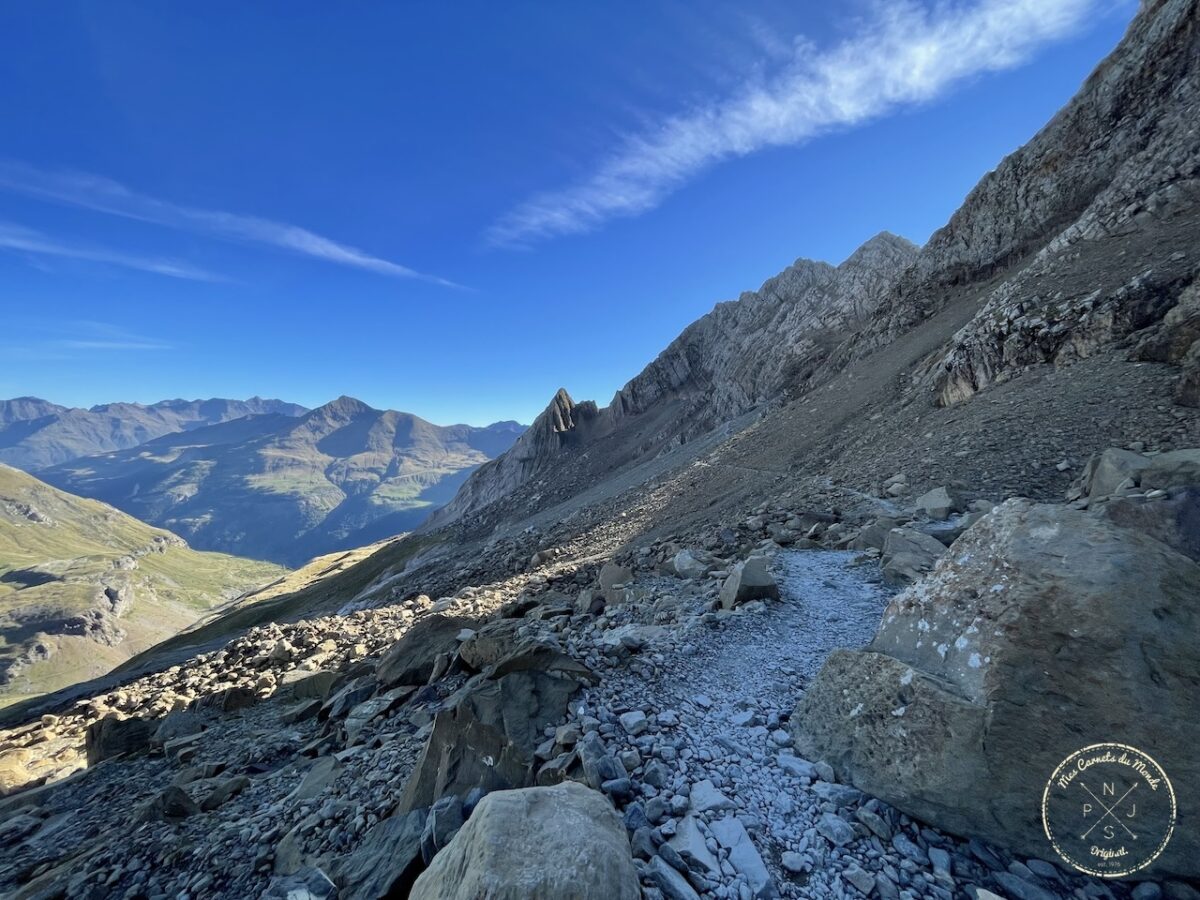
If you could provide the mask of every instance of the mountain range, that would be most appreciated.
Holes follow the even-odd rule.
[[[22,397],[0,401],[0,462],[32,472],[82,457],[129,448],[169,433],[180,432],[256,414],[302,415],[307,409],[296,404],[255,397],[245,400],[214,399],[202,400],[165,400],[154,404],[114,403],[94,406],[88,409],[64,407],[35,397]]]
[[[345,396],[303,414],[273,413],[246,416],[164,435],[127,449],[79,459],[40,470],[39,477],[64,490],[104,501],[142,520],[178,533],[199,549],[215,550],[297,566],[313,556],[370,543],[414,528],[435,508],[447,502],[473,469],[506,451],[525,429],[515,422],[501,422],[482,428],[463,425],[437,426],[411,414],[373,409],[360,401]]]

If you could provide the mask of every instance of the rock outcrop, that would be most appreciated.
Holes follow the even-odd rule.
[[[486,897],[492,900],[636,900],[642,896],[624,827],[605,796],[572,781],[557,785],[491,793],[482,800],[465,826],[417,879],[410,895],[414,900],[464,900]]]
[[[560,653],[555,660],[534,659],[538,667],[526,667],[513,658],[508,666],[492,668],[472,679],[447,700],[434,719],[432,730],[398,806],[402,812],[430,806],[446,795],[464,796],[475,788],[490,791],[525,787],[533,784],[536,761],[534,752],[540,742],[542,729],[563,718],[570,698],[580,687],[579,677],[587,671]]]
[[[595,402],[576,403],[564,389],[559,389],[547,407],[505,453],[481,466],[460,488],[451,502],[431,515],[427,527],[447,524],[474,510],[480,509],[506,496],[519,487],[533,481],[559,461],[562,449],[582,445],[596,425],[598,411]]]
[[[1153,538],[1082,511],[1012,499],[999,507],[960,538],[933,574],[898,597],[889,607],[869,650],[835,652],[796,708],[791,724],[800,753],[830,762],[841,777],[913,815],[958,833],[978,836],[1034,857],[1051,853],[1039,820],[1041,790],[1059,762],[1085,745],[1114,740],[1146,749],[1179,785],[1200,783],[1194,749],[1200,737],[1192,702],[1200,685],[1200,656],[1193,637],[1200,624],[1200,565]],[[1181,829],[1148,874],[1200,877],[1200,838]],[[1200,802],[1186,791],[1179,793],[1180,818],[1200,815]]]

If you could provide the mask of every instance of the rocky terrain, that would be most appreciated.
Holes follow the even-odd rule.
[[[131,660],[120,678],[11,708],[0,732],[0,890],[17,897],[662,898],[1116,898],[1190,900],[1200,895],[1194,699],[1200,689],[1200,657],[1193,642],[1200,607],[1200,410],[1192,402],[1199,233],[1195,91],[1200,54],[1197,0],[1145,0],[1122,43],[1055,121],[983,180],[949,224],[919,251],[885,235],[838,268],[804,263],[696,324],[604,409],[561,393],[507,454],[475,471],[443,514],[316,586],[246,608]],[[1081,874],[1057,854],[1041,825],[1039,804],[1048,777],[1067,754],[1098,741],[1121,741],[1150,751],[1174,781],[1177,821],[1164,851],[1136,872],[1107,880]]]
[[[143,520],[179,533],[199,549],[223,551],[297,567],[313,556],[360,546],[412,529],[434,509],[447,501],[473,469],[506,451],[524,430],[516,422],[502,422],[483,428],[460,425],[439,427],[407,413],[376,410],[353,398],[343,397],[302,415],[250,416],[152,440],[127,450],[81,459],[44,470],[41,477],[64,490],[104,501]]]
[[[278,579],[284,571],[274,565],[218,554],[196,552],[175,535],[140,522],[104,504],[63,493],[18,470],[0,466],[0,703],[50,691],[101,675],[118,664],[192,624],[247,591]]]
[[[253,415],[277,414],[297,417],[308,410],[296,404],[255,397],[245,401],[221,399],[197,400],[167,400],[152,404],[114,403],[99,405],[89,409],[67,408],[32,396],[0,401],[0,462],[32,472],[82,457],[129,448],[161,436]]]

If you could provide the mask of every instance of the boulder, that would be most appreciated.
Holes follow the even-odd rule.
[[[402,812],[429,807],[446,794],[465,796],[475,787],[489,791],[523,787],[533,784],[536,764],[535,752],[546,726],[559,723],[565,715],[569,698],[579,689],[580,681],[571,673],[526,668],[513,670],[495,679],[479,674],[448,698],[434,718],[432,730],[401,797],[399,808]]]
[[[1083,472],[1081,484],[1083,496],[1100,497],[1114,494],[1122,485],[1135,486],[1139,483],[1142,471],[1149,465],[1149,459],[1132,451],[1116,448],[1109,448],[1091,457]]]
[[[200,804],[200,810],[206,812],[215,810],[249,786],[251,780],[243,774],[220,780]]]
[[[387,688],[402,685],[424,686],[429,681],[439,656],[444,653],[452,657],[458,652],[459,644],[458,635],[464,628],[477,629],[478,621],[472,618],[435,612],[420,619],[396,642],[384,652],[377,666],[376,677]]]
[[[154,731],[150,741],[151,746],[162,747],[169,742],[180,738],[197,734],[203,729],[203,717],[194,710],[184,709],[173,711],[163,718]]]
[[[1149,456],[1123,449],[1109,448],[1091,457],[1085,469],[1079,486],[1081,495],[1091,498],[1101,498],[1139,487],[1143,491],[1188,486],[1200,486],[1200,449],[1193,448],[1176,450]]]
[[[200,812],[200,808],[180,786],[170,785],[140,806],[137,813],[137,820],[148,822],[167,820],[178,820]]]
[[[766,557],[752,556],[745,561],[736,565],[724,582],[719,595],[721,606],[726,609],[731,609],[739,604],[757,599],[779,599],[780,595],[778,585],[769,570],[769,562]]]
[[[1200,486],[1169,488],[1166,497],[1150,500],[1143,497],[1117,497],[1097,506],[1097,514],[1118,525],[1142,531],[1196,561],[1200,561]]]
[[[919,580],[933,568],[939,558],[945,553],[946,547],[937,538],[913,528],[901,527],[891,529],[885,538],[881,557],[884,578],[889,584],[898,585],[909,584]]]
[[[448,795],[439,799],[428,812],[421,836],[421,856],[423,863],[427,865],[440,851],[446,847],[464,823],[465,818],[462,799],[455,795]]]
[[[871,549],[883,550],[888,534],[897,524],[897,520],[889,517],[880,517],[870,524],[862,528],[848,544],[849,549],[861,551]]]
[[[85,746],[88,765],[94,765],[105,759],[121,755],[141,752],[149,749],[153,723],[145,719],[137,717],[122,719],[115,713],[110,714],[88,725],[85,735]]]
[[[427,816],[426,809],[417,809],[404,814],[384,819],[369,830],[353,852],[339,859],[332,870],[333,879],[339,888],[338,900],[379,900],[386,897],[406,897],[421,868],[421,839]]]
[[[604,796],[573,781],[558,785],[494,792],[483,798],[466,824],[416,881],[410,895],[411,900],[561,900],[640,900],[641,891],[624,825]]]
[[[955,552],[930,577],[893,600],[868,651],[834,651],[790,719],[798,753],[831,762],[842,779],[916,817],[952,832],[977,836],[1025,856],[1050,853],[1040,822],[1040,795],[1048,777],[1065,757],[1088,744],[1116,740],[1147,750],[1178,786],[1200,783],[1200,717],[1195,716],[1195,696],[1200,683],[1200,565],[1149,536],[1078,510],[1011,499],[980,521],[955,544]],[[1169,846],[1143,875],[1200,877],[1200,832],[1177,828]],[[1178,791],[1180,822],[1200,817],[1200,798],[1191,791]]]
[[[282,676],[276,693],[298,700],[326,699],[341,676],[336,672],[323,670],[313,671],[293,669]]]
[[[21,789],[32,780],[26,766],[35,758],[31,750],[17,748],[0,753],[0,797],[4,797]]]
[[[1161,453],[1148,459],[1149,463],[1142,472],[1139,486],[1144,490],[1166,489],[1179,486],[1200,485],[1200,449],[1192,448]]]
[[[676,576],[686,579],[699,579],[704,577],[712,566],[700,557],[697,552],[689,549],[685,549],[678,552],[671,561],[671,570]]]
[[[1192,344],[1181,365],[1182,373],[1175,390],[1174,399],[1177,404],[1193,408],[1200,408],[1200,339]]]
[[[459,649],[461,660],[473,670],[480,671],[499,662],[504,658],[520,650],[539,645],[552,646],[556,644],[546,631],[547,627],[524,619],[507,619],[503,618],[491,621],[483,625],[471,636],[464,641]]]
[[[252,688],[241,685],[234,685],[204,696],[199,697],[190,704],[189,708],[200,711],[209,710],[215,710],[225,713],[233,712],[251,707],[258,703],[260,697]]]
[[[966,501],[958,492],[951,488],[943,486],[932,489],[915,500],[915,507],[924,512],[931,518],[941,520],[949,518],[952,514],[964,511],[966,507]]]
[[[599,575],[599,583],[602,590],[606,592],[619,585],[624,585],[633,581],[634,576],[631,568],[609,561],[602,566]]]
[[[737,817],[727,816],[712,823],[711,830],[719,845],[728,851],[728,860],[739,873],[746,877],[755,900],[769,900],[779,897],[779,892],[770,873],[742,823]]]

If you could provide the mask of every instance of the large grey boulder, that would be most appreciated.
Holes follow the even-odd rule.
[[[710,562],[703,558],[705,555],[696,550],[684,549],[675,554],[671,561],[671,571],[680,578],[689,579],[699,579],[704,577],[712,567]]]
[[[1139,482],[1142,473],[1149,464],[1149,460],[1140,454],[1127,450],[1116,448],[1109,448],[1091,457],[1082,474],[1082,491],[1085,496],[1102,497],[1116,493],[1122,486],[1135,487]]]
[[[1200,817],[1200,794],[1177,786],[1200,785],[1200,720],[1195,711],[1200,681],[1200,565],[1151,537],[1078,510],[1010,499],[968,531],[933,575],[893,600],[868,651],[835,651],[798,705],[791,720],[797,753],[830,761],[843,779],[919,818],[956,833],[982,837],[1021,854],[1043,857],[1052,853],[1040,823],[1040,794],[1054,768],[1069,754],[1089,744],[1115,740],[1142,748],[1158,760],[1177,787],[1180,822]],[[1200,877],[1200,831],[1179,828],[1164,853],[1145,874]]]
[[[764,557],[753,556],[742,562],[737,564],[724,582],[719,595],[721,606],[726,609],[731,609],[739,604],[757,599],[779,599],[780,595],[777,583],[769,570],[769,560]]]
[[[395,643],[383,654],[377,666],[376,674],[379,682],[388,687],[403,685],[421,686],[427,683],[434,670],[438,657],[443,654],[455,655],[459,646],[458,635],[465,629],[473,629],[478,625],[477,620],[467,617],[433,613],[420,619]]]
[[[1149,458],[1149,464],[1142,473],[1139,486],[1145,490],[1163,489],[1187,485],[1200,485],[1200,448],[1192,448],[1165,452]]]
[[[525,619],[494,619],[483,625],[472,635],[464,641],[459,649],[460,659],[473,670],[482,670],[518,653],[527,653],[539,647],[557,648],[557,642],[549,628],[544,623]]]
[[[641,892],[626,833],[619,817],[603,795],[573,781],[558,785],[490,793],[482,799],[469,820],[414,884],[410,900],[639,900]]]
[[[1170,488],[1167,492],[1167,496],[1150,500],[1143,497],[1115,497],[1097,507],[1098,514],[1118,525],[1141,531],[1195,560],[1200,562],[1200,486]]]

